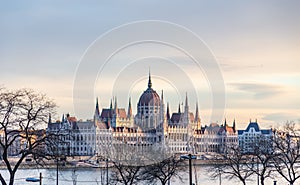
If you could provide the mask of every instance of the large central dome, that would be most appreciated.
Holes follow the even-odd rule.
[[[157,95],[156,91],[152,89],[151,76],[149,72],[149,74],[148,87],[146,91],[144,91],[142,95],[140,97],[138,104],[138,106],[145,106],[143,105],[147,106],[150,105],[155,106],[159,106],[160,104],[160,98],[158,94]]]

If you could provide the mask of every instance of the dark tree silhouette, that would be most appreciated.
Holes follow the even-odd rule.
[[[213,168],[212,169],[210,168],[211,177],[216,178],[221,174],[226,178],[231,180],[232,179],[237,179],[245,185],[250,176],[254,174],[255,173],[251,170],[250,170],[248,165],[246,164],[250,164],[252,160],[251,159],[251,155],[246,154],[242,153],[240,148],[237,146],[227,146],[226,151],[226,153],[221,154],[215,160],[217,161]]]
[[[253,147],[254,149],[253,153],[250,153],[249,156],[252,156],[252,162],[247,164],[250,170],[254,172],[259,178],[260,184],[263,185],[265,184],[265,180],[268,178],[273,178],[272,174],[274,174],[275,170],[273,166],[273,160],[276,155],[274,152],[273,138],[271,138],[262,136],[258,139],[257,139],[255,143],[253,143]]]
[[[37,161],[47,157],[46,148],[47,139],[48,137],[43,129],[48,121],[48,115],[54,112],[56,105],[43,94],[41,94],[29,89],[23,89],[11,91],[1,87],[0,92],[0,155],[9,173],[9,182],[6,182],[1,173],[0,176],[0,180],[3,185],[10,184],[8,185],[13,185],[16,172],[26,157],[30,157],[34,160]],[[16,161],[10,161],[9,155],[17,155]]]
[[[274,138],[274,141],[276,157],[274,157],[273,162],[275,168],[278,173],[291,185],[295,184],[296,180],[300,179],[300,170],[299,166],[300,156],[300,137],[297,133],[297,131],[295,127],[295,123],[291,122],[288,122],[285,126],[284,132],[280,133],[277,133]]]
[[[137,184],[140,180],[141,182],[140,173],[142,166],[131,165],[131,164],[112,161],[113,166],[112,171],[110,178],[111,183],[115,184],[119,184],[130,185]]]
[[[176,177],[181,180],[183,179],[179,173],[184,171],[185,165],[183,160],[181,159],[177,159],[176,156],[169,156],[171,157],[165,159],[161,161],[156,162],[150,165],[144,167],[142,171],[143,176],[143,180],[147,181],[148,184],[157,184],[158,180],[162,185],[166,185],[171,179],[172,177]]]

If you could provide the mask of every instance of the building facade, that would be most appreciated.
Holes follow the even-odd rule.
[[[54,140],[56,141],[49,152],[52,152],[58,155],[79,156],[94,155],[96,150],[96,126],[94,120],[86,121],[77,121],[75,117],[71,117],[68,113],[65,118],[63,114],[62,120],[52,123],[50,118],[47,129],[47,133],[54,133],[58,137]]]
[[[118,107],[117,98],[115,97],[111,100],[110,107],[99,110],[99,103],[97,98],[93,121],[79,122],[73,117],[68,116],[59,122],[53,123],[49,122],[47,132],[60,132],[67,136],[62,136],[63,142],[59,145],[58,150],[66,152],[70,155],[104,155],[114,153],[123,153],[121,152],[111,151],[117,148],[118,150],[126,148],[137,153],[149,152],[149,150],[155,150],[158,148],[164,148],[170,152],[175,153],[193,153],[224,152],[225,144],[233,144],[237,145],[238,141],[235,126],[235,121],[231,127],[225,122],[220,125],[216,123],[202,126],[197,102],[195,114],[190,111],[188,99],[188,95],[186,94],[183,110],[182,112],[179,104],[178,112],[170,114],[169,102],[165,108],[163,93],[159,96],[152,86],[151,75],[149,74],[148,84],[147,88],[141,95],[137,104],[137,115],[132,115],[132,108],[131,99],[129,99],[127,113],[125,108]]]
[[[238,134],[239,148],[240,146],[242,152],[247,153],[253,153],[257,152],[258,148],[262,149],[263,146],[266,151],[272,151],[272,139],[274,134],[272,129],[260,129],[259,125],[258,125],[257,121],[253,122],[250,119],[250,122],[245,130],[238,130]]]

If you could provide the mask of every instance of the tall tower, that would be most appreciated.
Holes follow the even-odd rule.
[[[137,105],[137,114],[135,118],[136,119],[136,123],[143,128],[154,128],[158,126],[160,122],[161,116],[161,101],[162,101],[156,91],[152,89],[151,75],[149,70],[148,85],[148,87],[143,93],[140,97],[140,98]]]
[[[184,117],[183,122],[186,127],[189,123],[189,112],[188,99],[187,92],[186,95],[185,102],[184,113]]]
[[[166,119],[169,124],[170,118],[170,112],[169,107],[169,103],[168,101],[167,106]]]
[[[161,95],[160,110],[160,121],[159,125],[162,126],[165,120],[165,109],[164,104],[163,89]]]
[[[195,117],[195,121],[194,119],[196,129],[201,129],[201,121],[199,112],[198,103],[197,101],[196,104],[196,108]]]
[[[129,98],[128,109],[127,113],[127,117],[128,119],[132,117],[132,109],[131,102],[131,98]]]
[[[96,99],[96,104],[94,116],[94,120],[95,124],[99,123],[100,121],[100,116],[99,107],[98,96]]]

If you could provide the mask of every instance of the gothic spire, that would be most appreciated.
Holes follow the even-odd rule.
[[[94,121],[97,121],[98,120],[100,116],[99,107],[98,96],[96,99],[96,104],[94,116]]]
[[[131,97],[129,97],[129,102],[128,107],[127,118],[130,118],[132,116],[132,112],[131,101]]]
[[[149,75],[148,84],[148,88],[152,88],[151,76],[150,69],[149,67]]]
[[[189,114],[188,97],[187,92],[186,93],[185,101],[184,112],[184,121],[185,125],[188,125],[190,123],[189,118],[190,115]]]
[[[110,104],[110,108],[112,111],[113,107],[112,104],[112,100],[111,98]]]
[[[236,132],[236,125],[235,120],[234,118],[233,125],[233,131]]]
[[[184,110],[185,115],[186,113],[186,118],[188,118],[189,112],[188,100],[188,96],[186,91],[185,103]]]
[[[178,113],[181,113],[180,106],[180,102],[178,108]]]
[[[49,113],[48,124],[51,124],[52,120],[51,119],[51,113]]]
[[[98,96],[96,99],[96,103],[95,114],[100,115],[99,108]]]
[[[114,106],[115,114],[118,114],[117,101],[117,97],[115,95],[114,102]]]
[[[188,106],[188,99],[187,92],[186,92],[185,105],[187,108]]]
[[[196,110],[195,117],[195,121],[199,121],[200,120],[198,106],[198,101],[196,104]]]
[[[167,113],[166,114],[167,120],[170,120],[170,113],[169,106],[169,102],[167,102]]]

